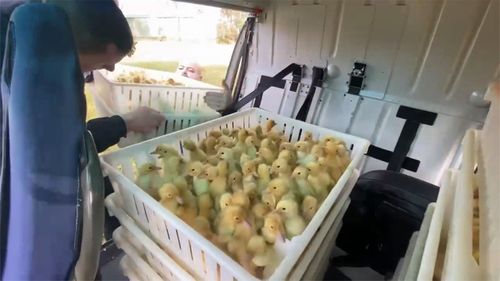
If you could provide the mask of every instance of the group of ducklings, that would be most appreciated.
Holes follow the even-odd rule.
[[[253,275],[259,277],[269,277],[280,261],[273,245],[301,234],[344,171],[350,162],[350,156],[343,142],[331,136],[325,137],[318,141],[314,140],[311,132],[306,132],[300,141],[292,143],[277,129],[273,120],[268,120],[264,127],[258,126],[253,128],[225,129],[210,132],[207,137],[197,144],[191,140],[183,140],[183,147],[189,154],[189,160],[184,160],[176,148],[166,145],[159,145],[152,153],[161,160],[161,168],[151,163],[139,167],[136,181],[137,185],[154,197],[166,208],[179,217],[236,260]]]
[[[172,86],[183,86],[183,84],[179,82],[178,82],[171,78],[165,79],[156,79],[148,77],[144,71],[136,70],[138,71],[123,72],[118,75],[115,80],[122,83],[145,84],[163,85]]]

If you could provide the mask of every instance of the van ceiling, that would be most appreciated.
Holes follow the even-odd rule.
[[[184,2],[212,6],[216,7],[223,8],[238,10],[253,13],[259,13],[263,9],[269,4],[270,0],[251,0],[253,1],[245,0],[173,0],[179,2]]]

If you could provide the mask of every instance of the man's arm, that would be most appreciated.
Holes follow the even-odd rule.
[[[87,128],[92,134],[98,152],[102,152],[111,146],[117,144],[122,137],[126,137],[127,132],[147,133],[157,128],[166,118],[159,112],[147,107],[139,107],[139,108],[131,112],[124,114],[121,116],[116,115],[111,117],[103,117],[90,120],[87,124]]]
[[[117,115],[110,117],[105,117],[93,119],[87,122],[87,128],[91,133],[94,139],[97,151],[101,152],[105,150],[109,147],[118,143],[121,138],[126,136],[127,132],[127,128],[125,122],[123,118]]]

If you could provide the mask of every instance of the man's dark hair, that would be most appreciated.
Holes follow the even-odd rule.
[[[108,44],[113,43],[122,54],[129,54],[132,50],[134,46],[133,37],[126,18],[113,0],[49,0],[48,3],[54,4],[64,9],[68,16],[71,24],[77,46],[79,52],[84,53],[97,53],[104,52]]]

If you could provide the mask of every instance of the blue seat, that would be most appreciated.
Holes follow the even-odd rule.
[[[78,57],[67,18],[64,12],[55,6],[44,4],[25,4],[15,9],[10,19],[2,78],[2,100],[7,113],[8,145],[6,149],[10,158],[4,170],[10,179],[7,183],[10,191],[10,200],[8,216],[7,245],[4,257],[3,280],[69,280],[79,255],[81,241],[81,205],[82,199],[79,188],[81,168],[80,158],[85,130],[85,102],[83,92],[83,78],[79,69]]]

